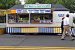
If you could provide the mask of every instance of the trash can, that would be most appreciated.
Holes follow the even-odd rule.
[[[0,28],[0,35],[4,34],[5,32],[5,28]]]

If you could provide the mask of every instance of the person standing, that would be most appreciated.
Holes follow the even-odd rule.
[[[63,25],[63,30],[64,28],[63,33],[61,37],[61,40],[64,40],[66,35],[67,34],[69,34],[69,35],[72,39],[73,41],[74,39],[75,38],[71,36],[70,28],[69,23],[69,14],[67,14],[65,18],[64,16]],[[66,32],[67,32],[67,33],[66,33]]]
[[[61,33],[63,33],[64,28],[63,27],[63,23],[64,17],[62,18],[61,27]]]

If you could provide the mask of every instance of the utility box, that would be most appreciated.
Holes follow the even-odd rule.
[[[6,23],[0,23],[0,35],[3,34],[7,33],[5,32],[6,30],[5,31]]]
[[[0,35],[5,34],[5,28],[0,28]]]

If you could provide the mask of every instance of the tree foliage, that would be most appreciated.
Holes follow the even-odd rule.
[[[38,3],[36,2],[43,4],[61,4],[67,8],[70,9],[71,12],[75,12],[75,0],[27,0],[26,4],[27,3],[32,4],[34,3]]]
[[[15,3],[16,5],[15,0],[0,0],[0,9],[7,9],[15,5]]]
[[[63,1],[61,0],[28,0],[25,2],[30,4],[37,3],[46,4],[50,3],[48,4],[58,4],[59,2],[59,4]]]
[[[37,3],[44,4],[61,4],[67,8],[70,9],[71,12],[75,12],[75,0],[26,0],[26,4],[33,4]],[[17,3],[16,0],[0,0],[0,9],[6,9],[10,8],[16,4],[17,4],[21,3],[17,0]]]
[[[36,3],[36,0],[27,0],[26,3],[27,4],[32,4]]]
[[[71,12],[74,12],[75,10],[75,0],[63,0],[63,4],[66,8],[70,9]]]

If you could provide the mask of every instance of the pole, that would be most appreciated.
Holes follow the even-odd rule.
[[[29,12],[29,25],[30,23],[31,19],[30,21],[30,16],[31,14]]]

